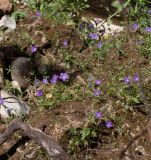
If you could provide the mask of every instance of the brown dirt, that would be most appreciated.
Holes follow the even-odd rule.
[[[138,110],[131,110],[121,109],[121,106],[115,105],[114,99],[103,102],[98,103],[94,103],[92,99],[87,100],[63,103],[53,108],[48,110],[40,108],[33,107],[33,111],[27,121],[34,127],[38,127],[43,126],[43,131],[55,139],[63,146],[65,150],[68,148],[68,143],[62,140],[65,136],[68,137],[67,133],[71,127],[79,128],[84,126],[88,113],[95,110],[100,109],[100,108],[105,111],[110,110],[114,117],[115,113],[119,119],[114,119],[114,125],[113,129],[107,130],[101,126],[98,126],[98,130],[99,140],[98,144],[96,148],[91,147],[85,148],[76,155],[77,160],[91,159],[92,160],[117,160],[119,152],[132,138],[144,128],[147,123],[148,119]],[[9,37],[8,42],[10,44],[14,44],[14,39],[18,39],[15,43],[26,56],[30,56],[29,47],[32,40],[36,40],[34,42],[41,50],[41,48],[45,50],[44,55],[38,52],[35,58],[39,64],[42,62],[48,65],[52,65],[61,66],[62,69],[61,62],[63,61],[63,57],[59,57],[60,53],[57,48],[64,47],[62,43],[64,39],[67,39],[71,45],[67,48],[69,52],[78,58],[82,60],[82,61],[86,59],[87,55],[91,55],[87,61],[94,63],[91,67],[90,65],[89,68],[94,69],[96,65],[102,65],[96,62],[92,57],[91,49],[87,49],[82,52],[83,53],[80,57],[80,52],[84,46],[83,41],[78,33],[70,27],[60,24],[55,23],[42,18],[38,18],[33,15],[33,13],[29,13],[28,19],[25,19],[18,23],[18,28],[12,33],[7,36]],[[16,140],[20,137],[19,133],[9,141],[5,143],[0,150],[0,159],[4,160],[9,159],[16,159],[27,160],[32,159],[36,160],[40,159],[44,160],[48,160],[47,154],[43,151],[35,144],[33,142],[29,141],[22,143],[15,148],[17,149],[10,152],[12,145],[16,144]],[[136,141],[128,151],[129,156],[128,156],[123,159],[127,160],[151,160],[150,153],[150,144],[147,135],[143,135],[140,139]],[[103,73],[100,69],[96,74],[106,78],[107,77],[106,73],[109,68],[113,68],[116,73],[116,67],[121,63],[126,63],[128,57],[123,57],[120,59],[115,53],[117,49],[110,51],[114,53],[108,57],[108,65]],[[127,46],[125,44],[125,51],[128,47],[128,43]],[[7,43],[4,50],[4,53],[7,47]],[[27,30],[29,35],[25,34]],[[57,43],[55,39],[59,39]],[[46,48],[45,44],[49,44]],[[133,153],[135,156],[131,157]],[[116,63],[112,63],[113,60]],[[114,69],[114,64],[116,66]],[[55,34],[57,31],[57,35]],[[3,127],[2,130],[3,133]]]

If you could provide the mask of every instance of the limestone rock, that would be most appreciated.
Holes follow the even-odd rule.
[[[1,99],[0,112],[0,116],[4,119],[8,118],[12,116],[18,116],[22,115],[29,114],[29,110],[30,110],[29,106],[23,101],[18,99],[18,98],[4,90],[2,90],[0,91]]]
[[[21,88],[26,89],[29,87],[30,83],[31,72],[33,71],[32,65],[30,61],[26,58],[24,57],[19,57],[13,61],[11,65],[11,70],[12,68],[11,74],[12,80],[18,82],[18,84],[19,84]]]
[[[14,30],[16,27],[16,23],[15,19],[9,16],[5,15],[1,18],[0,23],[0,27],[4,27],[8,28],[9,31]]]

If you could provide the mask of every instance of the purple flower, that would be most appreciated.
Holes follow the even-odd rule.
[[[90,30],[94,28],[94,26],[91,22],[90,24],[88,24],[87,28]]]
[[[31,52],[34,53],[37,51],[37,47],[35,45],[31,45]]]
[[[3,98],[0,97],[0,105],[3,105],[4,101]]]
[[[102,48],[102,43],[100,41],[97,45],[97,48],[100,48],[98,49]]]
[[[133,76],[133,80],[136,82],[140,81],[139,80],[139,78],[138,74],[136,74]]]
[[[48,84],[48,79],[47,78],[43,78],[42,83],[44,84]]]
[[[36,86],[40,84],[40,80],[39,79],[35,79],[34,82],[35,87]]]
[[[54,74],[50,80],[51,84],[56,84],[57,81],[59,76],[55,74]]]
[[[151,9],[149,9],[148,12],[148,14],[151,14]]]
[[[113,125],[111,121],[107,121],[106,120],[105,125],[107,128],[112,128],[113,126]]]
[[[43,92],[42,89],[37,89],[35,95],[35,96],[39,97],[43,96]]]
[[[66,40],[64,40],[63,43],[64,46],[67,46],[68,45],[68,41]]]
[[[145,41],[141,40],[138,42],[140,46],[141,45],[145,43],[143,42]]]
[[[127,75],[126,78],[125,76],[123,80],[125,84],[129,84],[130,83],[130,79]]]
[[[84,22],[79,25],[79,30],[82,31],[84,27],[85,23]]]
[[[139,27],[138,23],[134,23],[132,26],[133,29],[138,29]]]
[[[151,27],[148,27],[144,28],[145,32],[150,32],[151,34]]]
[[[94,89],[94,94],[95,96],[99,96],[101,94],[100,90],[96,89]]]
[[[96,112],[95,115],[96,118],[101,118],[102,117],[102,113],[100,112]]]
[[[95,83],[96,85],[100,85],[101,84],[101,80],[96,80]]]
[[[60,73],[59,78],[60,79],[63,81],[67,81],[69,79],[69,75],[66,73]]]
[[[36,16],[39,17],[40,15],[40,11],[38,9],[36,12]]]
[[[90,39],[94,40],[98,40],[99,39],[99,35],[96,33],[89,33],[89,35],[88,35]]]

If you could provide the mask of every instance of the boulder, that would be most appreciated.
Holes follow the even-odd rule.
[[[19,116],[29,114],[30,108],[27,104],[27,103],[21,100],[20,100],[15,96],[5,90],[0,90],[0,115],[2,119],[10,118],[12,116],[16,116],[14,117]]]
[[[18,82],[18,84],[19,84],[21,88],[26,89],[29,87],[30,83],[31,74],[33,70],[32,64],[27,58],[23,57],[19,57],[17,58],[12,62],[11,67],[11,71],[12,69],[11,74],[12,80]]]

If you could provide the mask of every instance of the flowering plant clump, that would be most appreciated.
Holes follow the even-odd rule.
[[[51,85],[52,84],[56,84],[58,80],[59,76],[55,74],[54,74],[50,80]]]
[[[123,78],[123,82],[126,84],[131,84],[131,80],[130,76],[126,76]],[[133,80],[135,82],[139,82],[139,77],[137,73],[135,75],[134,73]]]

